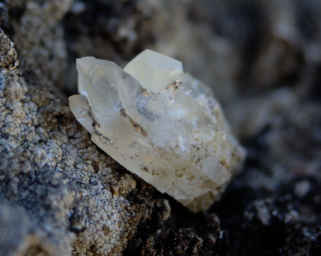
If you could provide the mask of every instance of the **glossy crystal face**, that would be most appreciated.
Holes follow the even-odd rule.
[[[145,50],[131,61],[124,69],[111,62],[90,57],[81,58],[77,60],[79,95],[70,96],[70,107],[79,122],[90,132],[93,142],[114,159],[130,171],[136,174],[161,192],[170,195],[194,212],[207,209],[214,201],[218,199],[226,186],[240,166],[244,158],[245,152],[231,133],[220,106],[207,86],[183,71],[182,65],[179,61],[149,50]]]

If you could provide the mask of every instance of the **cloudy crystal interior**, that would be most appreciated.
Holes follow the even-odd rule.
[[[244,158],[245,152],[232,134],[219,104],[209,88],[201,82],[183,71],[182,63],[174,59],[149,50],[145,50],[126,65],[124,69],[112,62],[91,57],[85,57],[77,60],[79,95],[71,96],[69,100],[71,109],[79,122],[90,132],[93,142],[109,155],[126,168],[140,177],[163,193],[167,193],[194,212],[205,210],[215,201],[219,199],[227,184],[239,169]]]

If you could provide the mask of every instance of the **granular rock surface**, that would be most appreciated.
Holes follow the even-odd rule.
[[[320,74],[321,66],[321,6],[318,0],[269,1],[259,0],[218,1],[206,0],[195,1],[189,0],[180,1],[128,0],[124,1],[86,0],[0,0],[0,247],[1,255],[19,256],[50,255],[287,255],[321,255],[321,249],[321,138]],[[233,130],[247,150],[248,154],[242,173],[228,187],[221,200],[203,214],[193,214],[165,195],[160,194],[150,186],[121,167],[92,143],[86,131],[78,125],[67,105],[67,94],[75,92],[76,82],[75,58],[91,55],[123,64],[145,48],[150,48],[183,61],[187,72],[213,86],[214,94],[223,104],[223,108]]]
[[[105,255],[109,253],[119,254],[126,245],[127,240],[133,235],[135,228],[144,215],[144,207],[132,202],[125,197],[136,188],[135,179],[122,171],[113,161],[102,153],[89,141],[88,137],[73,120],[72,115],[66,105],[66,99],[54,92],[55,88],[50,89],[31,82],[27,83],[18,68],[13,70],[1,69],[0,105],[1,113],[0,125],[1,137],[1,166],[0,170],[1,186],[1,197],[9,202],[0,207],[2,219],[9,218],[9,220],[0,222],[12,227],[1,226],[3,238],[6,229],[16,230],[21,242],[12,243],[7,249],[8,255],[37,255],[43,253],[47,255],[70,255],[73,251],[75,255],[88,255],[92,253],[99,255]],[[15,52],[13,48],[8,53]],[[16,213],[11,216],[10,211]],[[2,34],[5,39],[10,40]],[[15,211],[15,207],[20,209]]]

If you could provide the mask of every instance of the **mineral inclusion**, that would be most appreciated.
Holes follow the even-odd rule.
[[[167,193],[194,212],[205,210],[215,201],[219,198],[227,184],[240,167],[245,155],[244,151],[232,134],[219,105],[209,88],[198,80],[183,71],[182,63],[174,59],[150,50],[145,50],[128,63],[124,69],[112,62],[91,57],[77,58],[78,80],[78,87],[80,95],[74,95],[69,98],[70,107],[76,118],[90,133],[93,142],[109,155],[130,171],[134,173],[163,193]]]

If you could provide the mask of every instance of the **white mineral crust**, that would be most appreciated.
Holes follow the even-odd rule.
[[[77,60],[79,95],[70,96],[70,107],[79,122],[90,132],[93,142],[123,166],[157,188],[160,192],[169,194],[194,212],[207,209],[214,201],[218,199],[229,181],[240,167],[246,153],[233,136],[221,110],[210,89],[199,81],[183,71],[182,63],[174,59],[149,50],[145,50],[135,58],[123,69],[112,62],[91,57],[85,57]]]

